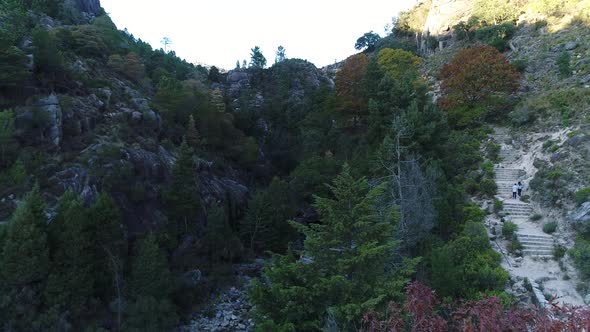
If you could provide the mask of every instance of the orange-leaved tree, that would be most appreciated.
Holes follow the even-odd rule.
[[[366,55],[361,53],[352,56],[347,59],[340,70],[336,73],[336,90],[338,106],[338,110],[351,118],[347,120],[352,120],[353,126],[357,126],[361,117],[368,112],[368,102],[366,86],[364,79],[369,61]]]
[[[496,97],[503,98],[515,92],[519,86],[520,74],[496,48],[488,46],[479,46],[462,50],[448,63],[444,65],[441,71],[443,97],[439,101],[439,106],[446,110],[458,107],[468,107],[485,106],[481,104]]]

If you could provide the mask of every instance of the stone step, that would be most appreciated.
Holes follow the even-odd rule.
[[[519,240],[520,243],[527,249],[536,248],[553,249],[554,247],[554,243],[552,242],[539,242],[533,241]]]
[[[502,168],[495,168],[494,170],[496,174],[521,174],[525,172],[521,169]]]
[[[531,207],[532,209],[532,205],[528,203],[514,202],[504,202],[504,206],[506,207],[506,206],[523,207],[527,207],[525,208]]]
[[[503,209],[504,212],[517,212],[530,213],[534,210],[531,208],[524,208],[506,207],[506,205]]]
[[[544,256],[553,257],[553,250],[532,249],[523,249],[522,251],[523,255],[534,256]]]
[[[553,237],[548,235],[537,235],[522,233],[516,233],[516,235],[520,240],[520,238],[527,239],[534,239],[549,240],[553,241]]]

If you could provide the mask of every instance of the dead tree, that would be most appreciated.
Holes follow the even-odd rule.
[[[389,192],[391,203],[399,209],[399,221],[396,231],[396,235],[401,241],[401,250],[410,250],[427,237],[434,226],[436,214],[433,202],[435,188],[434,181],[436,175],[432,172],[424,172],[421,167],[418,156],[411,152],[408,145],[412,138],[412,125],[402,117],[398,117],[393,121],[392,134],[385,139],[382,149],[380,159],[381,166],[386,170],[386,178],[389,183]]]

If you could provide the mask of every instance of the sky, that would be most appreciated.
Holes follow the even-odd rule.
[[[167,49],[175,51],[178,56],[190,62],[216,66],[225,69],[233,69],[237,61],[250,60],[250,49],[259,45],[270,66],[274,62],[276,50],[280,44],[286,49],[287,57],[305,59],[320,67],[342,60],[356,52],[354,45],[358,37],[371,30],[384,37],[384,25],[391,23],[392,17],[414,4],[416,0],[299,0],[293,1],[273,0],[101,0],[101,4],[120,30],[125,28],[136,37],[148,42],[155,48],[162,48],[161,40],[167,36],[174,42]]]

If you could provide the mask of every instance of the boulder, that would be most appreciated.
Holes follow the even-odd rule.
[[[585,84],[590,82],[590,74],[580,79],[580,84]]]
[[[578,47],[578,43],[574,41],[569,41],[565,43],[563,47],[564,47],[565,50],[572,50]]]
[[[583,134],[578,134],[566,140],[564,144],[574,147],[578,146],[589,139],[589,137]]]
[[[590,202],[585,202],[577,209],[567,215],[568,220],[569,220],[577,224],[585,223],[586,222],[590,221]]]

